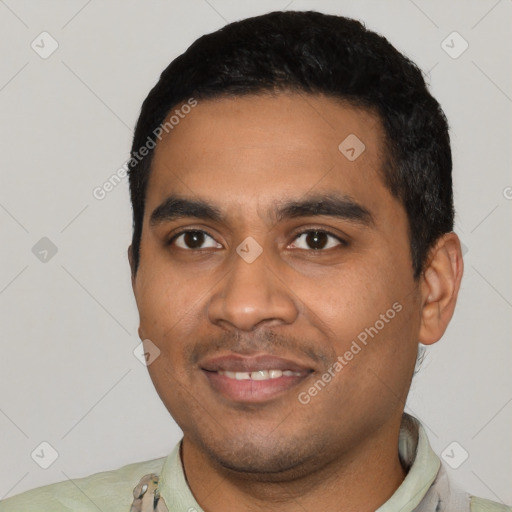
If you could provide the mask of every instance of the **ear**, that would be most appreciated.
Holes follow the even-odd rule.
[[[420,286],[422,300],[421,323],[419,333],[419,342],[428,345],[435,343],[442,337],[453,315],[463,273],[463,261],[460,240],[455,233],[451,232],[440,237],[430,252],[424,272],[422,273]]]
[[[133,255],[133,249],[131,243],[127,251],[128,255],[129,265],[130,265],[131,273],[132,289],[134,288],[135,282],[135,276],[136,278],[135,269]]]
[[[133,254],[133,248],[131,244],[128,248],[127,253],[131,271],[131,277],[132,289],[135,295],[135,281],[136,277],[134,261]],[[139,324],[138,330],[138,334],[140,339],[143,340],[144,338],[141,327]]]

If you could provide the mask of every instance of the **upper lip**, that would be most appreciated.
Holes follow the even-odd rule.
[[[235,354],[228,355],[211,358],[204,361],[199,366],[204,370],[215,372],[221,371],[242,372],[251,372],[265,370],[287,370],[306,373],[313,371],[312,368],[300,363],[287,359],[266,354],[250,356],[246,356]]]

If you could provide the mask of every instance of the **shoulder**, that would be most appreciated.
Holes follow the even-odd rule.
[[[126,512],[131,506],[133,499],[133,490],[137,485],[143,475],[150,473],[159,474],[167,457],[135,463],[124,466],[116,470],[97,473],[87,477],[68,480],[33,489],[12,497],[0,501],[0,512],[85,512],[103,510],[111,512]]]
[[[512,507],[507,506],[496,502],[474,496],[471,496],[471,512],[512,512]]]

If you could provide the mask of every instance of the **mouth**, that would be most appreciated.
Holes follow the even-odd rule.
[[[221,371],[216,372],[220,375],[223,375],[229,378],[237,380],[253,380],[260,381],[279,378],[283,376],[288,377],[301,376],[301,372],[296,372],[289,370],[284,370],[284,371],[277,369],[268,370],[264,369],[250,372],[243,372]]]
[[[212,390],[216,393],[233,402],[254,404],[267,402],[283,395],[302,383],[314,370],[301,363],[268,355],[261,355],[248,357],[233,354],[208,360],[201,364],[200,368],[205,376]]]

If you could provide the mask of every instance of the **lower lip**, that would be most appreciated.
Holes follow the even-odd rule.
[[[269,401],[290,390],[307,378],[309,374],[298,376],[283,376],[274,379],[260,380],[239,380],[233,379],[215,372],[203,370],[211,386],[214,390],[229,399],[236,402],[253,403],[259,403]]]

